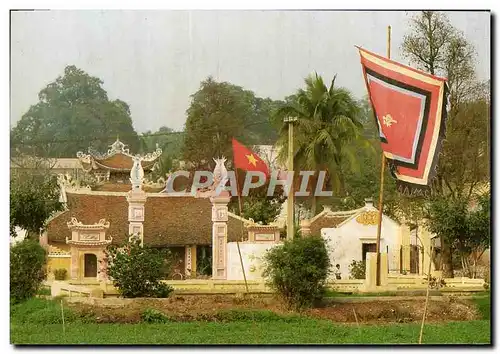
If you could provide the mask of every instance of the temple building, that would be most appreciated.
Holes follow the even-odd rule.
[[[77,157],[84,172],[85,171],[90,179],[94,181],[94,190],[109,191],[128,191],[130,187],[129,177],[133,164],[133,160],[136,155],[131,154],[126,145],[117,138],[106,153],[100,153],[89,148],[88,153],[78,152]],[[162,155],[162,151],[158,146],[155,151],[147,154],[141,157],[141,166],[146,175],[146,179],[151,173],[156,167],[158,158]]]
[[[143,156],[131,154],[124,144],[118,139],[105,154],[90,152],[86,154],[79,152],[77,156],[84,170],[94,178],[96,183],[92,186],[82,184],[68,176],[60,176],[61,199],[65,204],[65,210],[54,215],[48,222],[46,230],[42,236],[42,242],[48,248],[49,254],[48,269],[49,277],[53,276],[53,270],[63,268],[67,270],[68,278],[76,280],[99,279],[99,265],[103,258],[103,252],[108,244],[124,244],[132,234],[139,236],[144,244],[151,246],[170,249],[174,257],[173,273],[177,274],[178,278],[205,274],[210,275],[213,238],[213,205],[209,198],[198,198],[188,193],[170,193],[161,192],[165,186],[164,182],[157,184],[148,181],[147,177],[154,167],[158,158],[162,153],[161,148]],[[226,242],[241,240],[245,231],[243,224],[249,221],[227,211],[223,224],[227,226]]]

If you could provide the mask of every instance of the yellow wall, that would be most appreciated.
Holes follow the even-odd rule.
[[[70,275],[71,258],[69,257],[50,257],[49,255],[47,263],[47,276],[49,279],[53,279],[54,277],[53,271],[57,269],[66,269],[67,271],[67,279],[69,279]]]

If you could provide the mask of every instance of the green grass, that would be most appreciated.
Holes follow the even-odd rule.
[[[295,315],[283,316],[268,311],[236,310],[223,311],[218,314],[218,322],[174,322],[156,315],[154,311],[147,310],[153,323],[123,324],[96,324],[91,317],[80,317],[65,307],[65,333],[63,333],[60,302],[34,298],[24,303],[11,306],[11,343],[16,344],[320,344],[416,344],[418,340],[420,324],[364,325],[360,326],[340,324]],[[426,325],[423,342],[429,344],[490,344],[489,298],[482,297],[475,300],[485,319],[476,321],[454,322]]]
[[[50,287],[42,287],[38,290],[37,295],[46,295],[50,296],[51,295],[51,291]]]
[[[475,296],[473,299],[476,305],[478,310],[481,314],[483,320],[490,320],[491,316],[491,306],[490,302],[491,300],[490,296],[484,296],[478,297],[480,296]]]
[[[51,324],[43,326],[31,325],[11,325],[11,343],[16,344],[310,344],[314,343],[335,344],[390,344],[395,343],[406,344],[417,343],[420,329],[418,324],[405,325],[367,326],[338,325],[326,321],[302,320],[294,322],[245,322],[212,323],[194,322],[155,324],[89,324],[71,323],[66,326],[66,334],[62,333],[62,325]],[[490,343],[490,321],[471,321],[469,322],[453,322],[436,325],[426,325],[424,333],[424,343],[471,344]]]

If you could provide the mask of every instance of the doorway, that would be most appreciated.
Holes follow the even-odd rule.
[[[376,243],[363,243],[362,246],[362,260],[365,261],[366,261],[366,255],[368,252],[372,252],[375,253],[376,251]]]
[[[87,278],[93,277],[97,277],[97,256],[94,254],[84,254],[84,277]]]

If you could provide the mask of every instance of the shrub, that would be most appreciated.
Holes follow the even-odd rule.
[[[281,245],[268,250],[264,256],[264,270],[263,274],[266,279],[269,286],[276,291],[289,308],[294,308],[298,310],[307,307],[311,307],[316,300],[321,300],[324,295],[326,282],[330,267],[330,262],[325,242],[321,237],[314,236],[305,238],[296,238],[291,241],[286,241]]]
[[[59,269],[54,270],[54,274],[55,280],[65,280],[67,276],[67,270],[63,268]]]
[[[146,322],[147,323],[167,323],[172,321],[163,313],[155,309],[147,309],[142,312],[141,317],[142,321]]]
[[[123,297],[129,298],[142,297],[153,297],[160,298],[168,297],[173,290],[171,286],[161,282],[171,265],[171,255],[168,250],[151,248],[146,246],[142,247],[139,240],[133,239],[122,247],[111,245],[105,250],[105,263],[107,263],[107,274],[111,279],[114,285]]]
[[[36,241],[26,239],[10,247],[10,298],[13,303],[18,303],[35,296],[40,288],[45,277],[46,253],[45,249]]]
[[[359,261],[353,260],[349,266],[349,271],[351,280],[352,279],[365,279],[366,268],[366,264],[365,261]]]

